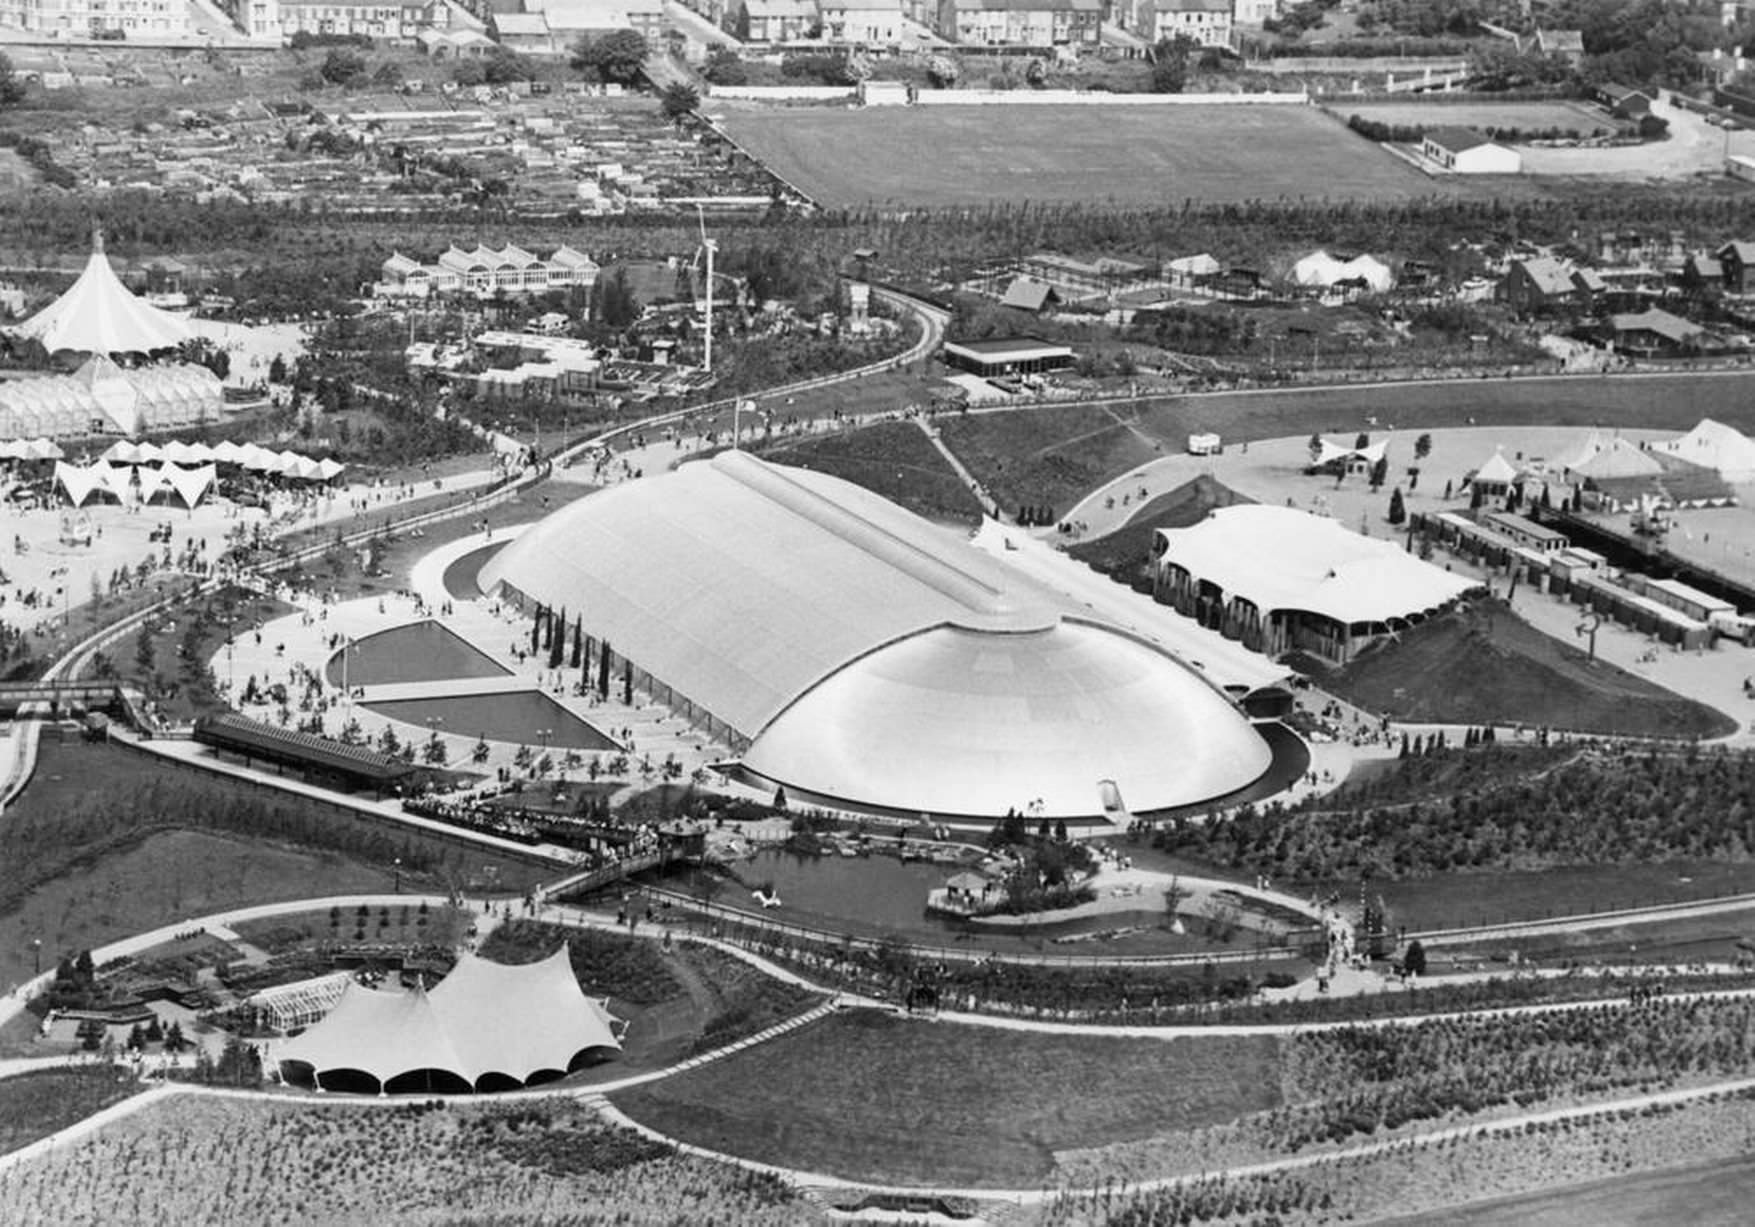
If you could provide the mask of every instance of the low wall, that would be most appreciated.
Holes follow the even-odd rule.
[[[772,101],[852,101],[856,96],[855,87],[818,86],[726,86],[712,85],[707,92],[711,98],[722,100]]]
[[[914,101],[916,105],[1079,105],[1108,106],[1245,105],[1284,105],[1309,103],[1308,94],[1301,92],[1196,94],[1116,93],[1069,90],[921,90]]]

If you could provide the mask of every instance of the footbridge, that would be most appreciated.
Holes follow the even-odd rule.
[[[82,711],[105,711],[119,715],[131,715],[131,703],[117,682],[83,681],[34,681],[0,683],[0,715],[16,718],[54,718]]]

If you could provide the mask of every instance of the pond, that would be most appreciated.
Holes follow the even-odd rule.
[[[442,582],[448,594],[455,600],[473,600],[483,595],[479,585],[479,573],[489,560],[510,542],[510,538],[484,545],[467,553],[451,562],[443,573]]]
[[[761,917],[865,937],[897,936],[912,943],[1012,952],[1030,951],[1084,958],[1100,956],[1183,953],[1209,949],[1247,948],[1248,936],[1239,936],[1231,946],[1220,945],[1193,932],[1179,936],[1166,928],[1163,909],[1106,913],[1041,928],[1029,933],[1007,932],[925,912],[928,891],[944,884],[960,867],[956,865],[911,861],[880,853],[860,857],[804,856],[770,848],[732,866],[732,879],[722,879],[712,902]],[[750,896],[753,889],[771,883],[782,906],[765,910]],[[699,870],[688,870],[665,881],[672,888],[689,890]]]
[[[426,620],[363,637],[352,644],[346,667],[345,686],[359,686],[505,676],[511,672],[434,620]],[[329,684],[339,687],[344,685],[341,651],[333,654],[324,668]]]
[[[541,747],[543,730],[549,732],[548,746],[560,750],[573,749],[588,753],[620,751],[615,741],[537,690],[493,694],[384,701],[360,705],[367,711],[416,726],[426,726],[429,720],[439,720],[438,730],[447,734]]]

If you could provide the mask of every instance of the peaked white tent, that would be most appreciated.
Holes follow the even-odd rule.
[[[1608,440],[1592,455],[1570,466],[1573,473],[1584,477],[1601,479],[1650,476],[1662,472],[1662,464],[1626,439],[1617,436]]]
[[[231,464],[240,464],[246,453],[246,449],[229,439],[221,442],[211,449],[211,457],[215,462]]]
[[[331,481],[343,471],[345,466],[331,458],[325,458],[317,462],[317,468],[316,475],[319,480],[326,481]]]
[[[174,348],[191,339],[192,332],[185,321],[137,298],[121,283],[104,253],[101,235],[94,235],[93,250],[80,277],[59,299],[14,329],[19,335],[40,341],[49,352],[68,351],[94,354],[145,353]]]
[[[545,960],[518,966],[500,965],[466,953],[450,974],[433,990],[392,994],[349,984],[333,1011],[304,1033],[278,1046],[275,1054],[288,1081],[310,1080],[334,1090],[341,1077],[362,1075],[372,1090],[437,1089],[460,1084],[474,1090],[501,1089],[567,1073],[591,1050],[621,1048],[605,1003],[586,998],[573,974],[566,946]]]
[[[1708,418],[1704,419],[1684,436],[1655,445],[1657,449],[1683,460],[1715,471],[1727,481],[1735,483],[1755,481],[1755,441],[1729,426]]]
[[[1297,285],[1324,288],[1346,281],[1360,281],[1373,292],[1384,292],[1393,287],[1394,277],[1389,267],[1367,254],[1341,261],[1324,250],[1318,250],[1298,260],[1292,268],[1292,279]]]
[[[54,483],[64,491],[72,505],[76,507],[81,506],[98,490],[106,485],[100,470],[107,473],[109,466],[102,464],[86,467],[57,462],[54,473]]]
[[[200,468],[182,468],[175,465],[167,465],[159,471],[160,479],[190,507],[196,506],[213,484],[216,474],[214,466],[210,464]]]
[[[140,445],[128,440],[122,440],[112,445],[100,456],[103,461],[113,464],[139,464],[145,461]]]

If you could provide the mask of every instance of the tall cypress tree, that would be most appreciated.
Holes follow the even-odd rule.
[[[574,622],[572,653],[569,663],[571,667],[576,668],[580,666],[584,650],[584,639],[582,627],[582,616],[576,616]]]
[[[609,694],[611,661],[611,646],[607,639],[601,643],[598,679],[600,697],[606,700]]]
[[[549,661],[549,668],[560,669],[564,659],[567,623],[565,607],[552,620],[551,641]]]
[[[543,605],[538,602],[531,630],[531,642],[530,651],[533,656],[540,648],[540,640],[545,618],[545,610]]]

